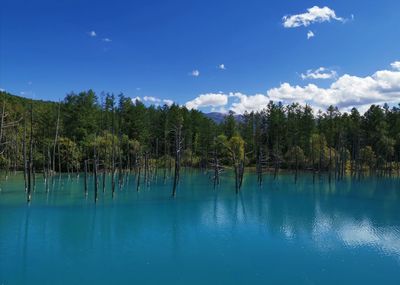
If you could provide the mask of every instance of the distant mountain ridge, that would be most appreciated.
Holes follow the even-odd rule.
[[[229,115],[228,113],[212,112],[208,113],[204,113],[204,115],[208,118],[212,120],[216,123],[219,124],[223,122],[226,116],[227,117]],[[234,114],[235,119],[237,122],[241,122],[243,120],[243,116],[239,114]]]

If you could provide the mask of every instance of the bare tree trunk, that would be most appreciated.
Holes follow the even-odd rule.
[[[5,111],[5,100],[4,98],[2,108],[2,112],[0,126],[0,143],[2,142],[3,136],[4,122],[6,114]]]
[[[93,168],[94,174],[94,197],[95,203],[97,202],[98,198],[98,177],[97,173],[98,169],[98,163],[97,159],[96,148],[94,148]]]
[[[138,156],[137,159],[138,170],[136,179],[137,179],[136,191],[139,192],[140,188],[140,182],[141,168],[141,164],[140,159]]]
[[[52,164],[53,176],[55,173],[55,163],[56,147],[58,140],[59,129],[60,113],[60,105],[61,107],[60,101],[58,107],[57,121],[56,126],[56,130],[54,142],[53,147],[53,157]]]
[[[263,158],[263,153],[261,145],[259,147],[257,158],[257,167],[256,165],[257,171],[257,179],[259,187],[261,187],[263,182],[263,166],[264,160],[263,162],[264,156]]]
[[[331,179],[332,179],[331,175],[331,171],[332,157],[332,149],[330,145],[329,150],[329,161],[328,172],[329,170],[328,176],[329,184],[331,183]]]
[[[102,189],[103,193],[105,193],[106,177],[107,168],[106,163],[106,158],[103,163],[103,167],[102,180]],[[104,156],[107,157],[107,155]]]
[[[146,187],[148,180],[147,182],[148,176],[148,153],[146,150],[144,153],[144,184]]]
[[[298,174],[298,164],[299,166],[298,159],[298,149],[296,146],[295,159],[295,179],[294,177],[295,181],[295,184],[297,184]]]
[[[279,162],[279,142],[276,143],[276,148],[274,154],[275,169],[274,172],[274,180],[276,179],[279,167],[280,167]]]
[[[61,154],[60,149],[60,145],[58,142],[57,146],[58,150],[58,167],[60,178],[61,176],[61,169],[62,171],[61,164]]]
[[[28,188],[28,183],[27,178],[28,180],[27,167],[27,158],[26,141],[26,135],[27,129],[26,122],[26,118],[24,118],[24,127],[23,144],[23,154],[24,166],[23,164],[24,172],[24,176],[25,188],[25,192],[27,192]]]
[[[88,162],[86,159],[84,162],[84,186],[85,196],[89,195],[88,194],[88,185],[87,178],[88,166]]]
[[[213,179],[214,183],[214,190],[220,183],[220,177],[221,167],[219,163],[218,154],[216,143],[216,138],[214,138],[214,143],[213,160],[213,165],[212,165],[214,169],[214,175]]]
[[[158,169],[158,165],[159,149],[159,141],[157,137],[156,140],[156,144],[155,159],[155,170],[154,177],[155,175],[155,180],[157,180]]]
[[[180,176],[180,170],[181,164],[180,166],[181,161],[182,141],[181,133],[182,131],[182,125],[178,125],[175,129],[175,169],[173,187],[172,196],[176,198],[176,192],[177,186],[179,182]]]
[[[114,99],[112,103],[113,104],[112,109],[112,159],[111,168],[112,174],[111,172],[112,188],[112,195],[114,198],[115,190],[115,127],[114,122],[115,120],[114,115],[115,117],[114,108]]]
[[[315,184],[315,164],[314,149],[314,141],[315,140],[311,139],[311,148],[312,164],[313,180],[313,184]]]
[[[245,163],[243,160],[239,162],[239,191],[242,187],[243,180],[245,168]]]
[[[30,138],[29,155],[28,174],[28,183],[27,200],[28,204],[31,200],[32,196],[32,179],[33,159],[33,107],[31,102],[30,113]]]
[[[19,151],[18,132],[18,128],[15,128],[14,147],[15,145],[14,162],[14,174],[16,174],[18,166],[18,164],[19,158],[18,160]]]
[[[118,141],[119,139],[118,145],[119,143],[118,161],[118,179],[119,189],[121,190],[123,186],[123,175],[122,170],[123,172],[122,159],[122,133],[120,129],[119,132],[119,136]],[[121,125],[121,123],[119,124]],[[121,128],[121,126],[119,127]]]
[[[239,192],[239,182],[238,163],[236,160],[236,158],[234,155],[233,160],[234,167],[235,181],[235,193],[238,194]]]

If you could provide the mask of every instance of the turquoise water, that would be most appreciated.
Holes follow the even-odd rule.
[[[85,198],[82,178],[64,176],[54,180],[46,194],[43,180],[39,177],[31,205],[26,205],[21,176],[10,176],[7,181],[1,178],[0,207],[0,284],[232,284],[400,284],[400,181],[396,179],[367,178],[361,181],[347,180],[328,185],[325,178],[313,185],[311,176],[303,174],[295,186],[292,175],[280,175],[276,181],[266,175],[263,189],[256,186],[256,176],[248,173],[240,196],[234,194],[233,180],[226,173],[219,188],[215,190],[205,173],[187,170],[183,174],[176,199],[171,199],[171,181],[164,182],[161,178],[137,192],[133,176],[112,200],[109,187],[104,194],[100,191],[97,206],[93,201],[93,185],[89,184],[89,195]]]

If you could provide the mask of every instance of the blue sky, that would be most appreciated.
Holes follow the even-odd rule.
[[[345,109],[355,106],[363,108],[366,104],[388,102],[396,105],[400,94],[400,70],[395,63],[400,60],[400,16],[400,0],[368,1],[362,0],[306,1],[281,0],[277,1],[207,1],[161,1],[130,1],[38,0],[34,1],[0,0],[0,87],[14,94],[43,99],[60,100],[69,92],[91,89],[117,93],[121,92],[130,97],[162,104],[165,99],[206,111],[226,111],[231,109],[239,113],[249,110],[258,110],[270,99],[286,102],[296,101],[324,109],[331,102]],[[290,27],[290,20],[297,20],[298,27]]]

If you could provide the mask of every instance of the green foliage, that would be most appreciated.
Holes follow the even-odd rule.
[[[376,163],[376,156],[371,146],[366,146],[366,147],[361,149],[360,152],[360,159],[363,166],[367,166],[371,170],[373,169]]]
[[[71,169],[75,169],[79,170],[80,168],[80,163],[82,158],[82,154],[78,147],[76,143],[68,138],[62,137],[60,137],[59,140],[60,151],[60,155],[61,159],[66,167],[68,168],[67,170]]]
[[[309,106],[302,106],[296,103],[286,106],[281,103],[270,102],[264,111],[247,113],[239,117],[231,111],[220,125],[216,124],[199,111],[187,109],[178,105],[146,107],[142,102],[121,95],[103,93],[98,96],[91,90],[79,93],[69,93],[61,103],[26,99],[0,91],[0,99],[5,109],[5,118],[3,131],[0,140],[0,167],[21,169],[23,165],[23,153],[24,131],[26,127],[25,144],[29,142],[31,136],[30,110],[33,114],[32,137],[34,144],[33,155],[37,170],[49,163],[48,155],[55,156],[58,165],[58,154],[61,158],[62,170],[82,169],[84,159],[93,158],[95,151],[106,167],[110,167],[113,149],[116,161],[122,158],[123,165],[134,162],[146,153],[153,159],[157,159],[160,165],[169,165],[175,149],[174,129],[178,126],[182,126],[183,147],[182,154],[182,165],[203,166],[210,161],[210,157],[213,151],[217,151],[219,160],[225,164],[231,164],[233,160],[255,165],[261,155],[271,165],[277,163],[282,167],[293,167],[297,162],[300,167],[326,170],[351,163],[352,169],[360,162],[364,168],[375,169],[383,169],[399,165],[400,157],[400,106],[390,108],[386,105],[382,107],[373,104],[363,116],[354,108],[348,113],[341,113],[336,107],[332,106],[315,114]],[[59,106],[60,116],[57,140],[55,137]]]
[[[305,157],[304,152],[299,146],[295,146],[291,148],[290,148],[285,155],[286,161],[291,168],[301,165],[303,165],[305,161]]]

